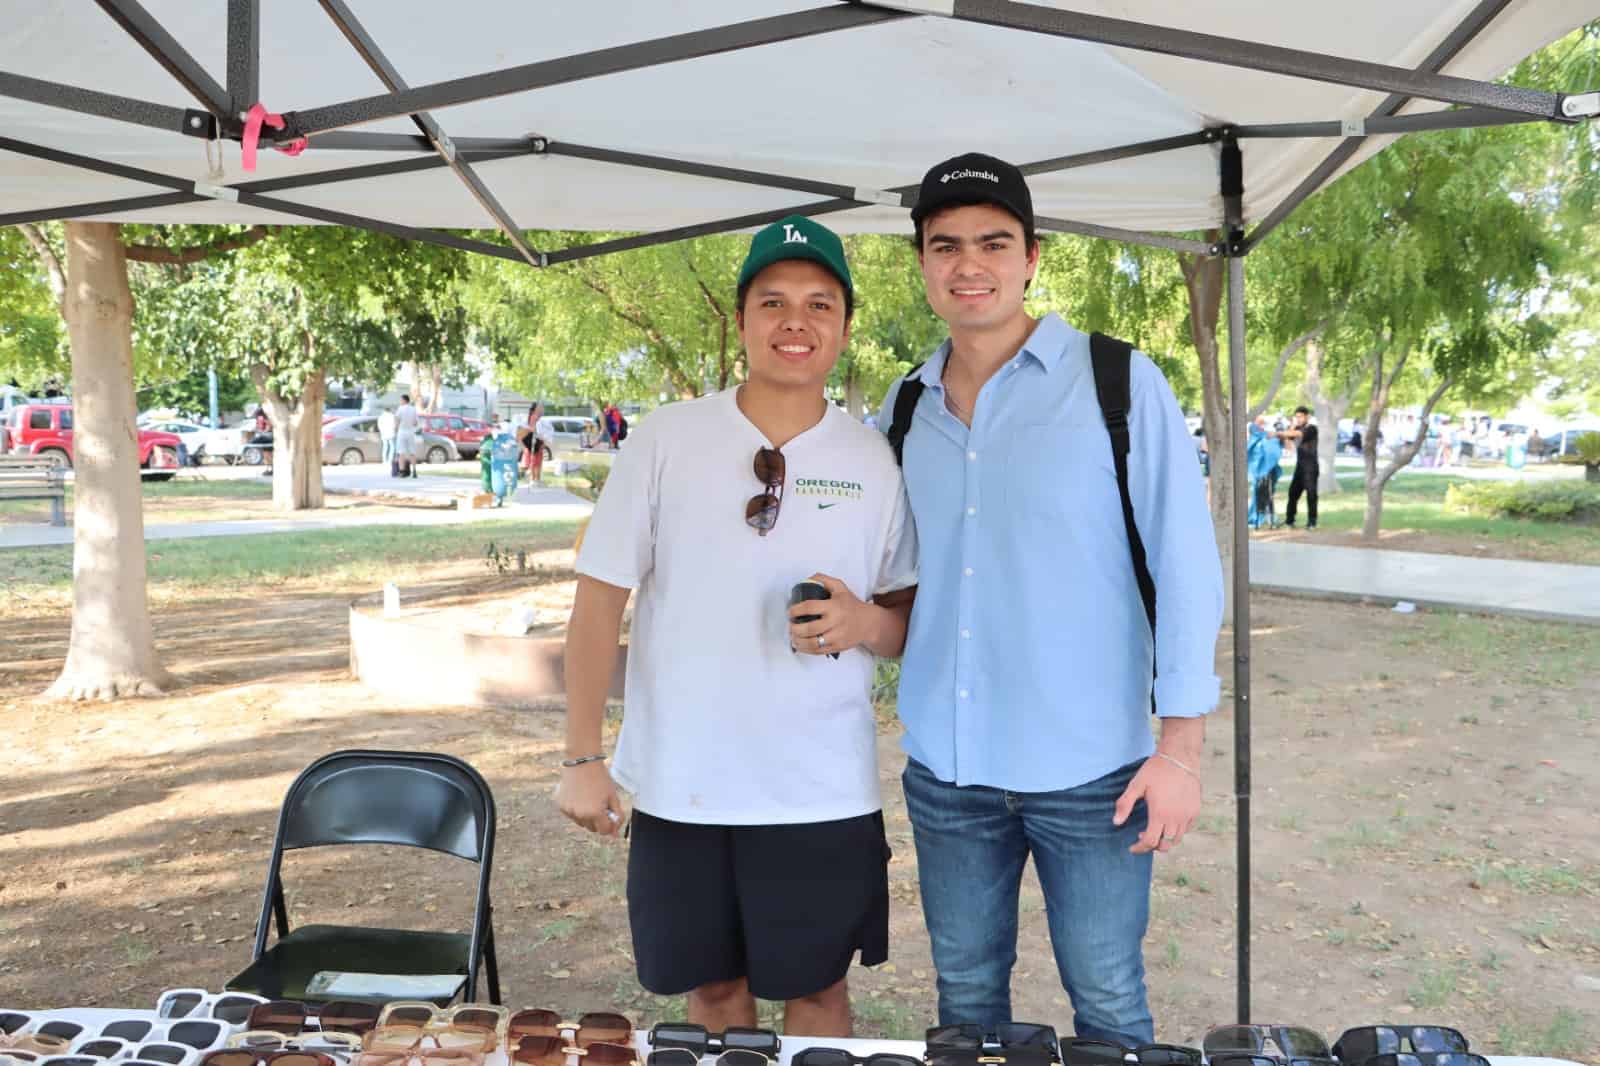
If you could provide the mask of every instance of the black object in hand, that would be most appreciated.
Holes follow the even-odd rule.
[[[789,599],[789,606],[792,607],[802,602],[831,599],[831,594],[825,586],[816,581],[801,581],[792,587]],[[807,623],[819,620],[821,615],[808,614],[791,618],[793,623]],[[839,652],[829,652],[830,658],[838,660]]]

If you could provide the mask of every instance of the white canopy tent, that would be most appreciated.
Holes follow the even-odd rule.
[[[1191,0],[1183,5],[1157,0],[894,0],[880,4],[818,0],[549,0],[536,4],[495,0],[211,0],[0,0],[7,32],[0,46],[0,225],[63,218],[196,223],[328,223],[362,227],[556,268],[561,261],[761,224],[793,212],[823,215],[839,230],[905,233],[918,178],[932,162],[974,149],[1025,165],[1041,227],[1228,257],[1232,395],[1243,395],[1244,256],[1304,198],[1399,134],[1425,129],[1587,119],[1600,110],[1600,94],[1560,95],[1486,83],[1535,50],[1600,14],[1598,0]],[[1234,588],[1236,791],[1239,810],[1239,1019],[1249,1018],[1249,614],[1243,478],[1235,478]],[[262,150],[254,173],[240,166],[247,112],[256,102],[283,115],[284,129],[262,131],[262,148],[309,138],[303,155]],[[532,247],[524,229],[643,231],[641,236],[571,249]],[[497,225],[508,244],[438,232]],[[1233,404],[1233,438],[1243,449],[1243,404]]]

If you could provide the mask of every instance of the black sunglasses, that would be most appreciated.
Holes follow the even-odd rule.
[[[977,1049],[987,1047],[1016,1048],[1034,1047],[1059,1052],[1059,1044],[1054,1027],[1031,1023],[1003,1022],[989,1025],[967,1023],[931,1027],[927,1030],[925,1039],[928,1046],[952,1049]]]
[[[1204,1036],[1203,1046],[1208,1058],[1220,1052],[1243,1052],[1281,1061],[1309,1059],[1330,1059],[1331,1052],[1324,1038],[1313,1030],[1295,1026],[1259,1024],[1235,1024],[1215,1027]]]
[[[1208,1053],[1207,1060],[1210,1066],[1341,1066],[1331,1057],[1312,1056],[1282,1056],[1266,1053],[1258,1053],[1238,1051]]]
[[[756,529],[761,536],[765,536],[776,524],[780,511],[786,471],[786,463],[780,451],[763,446],[756,453],[753,464],[754,476],[764,485],[764,491],[750,498],[746,503],[745,516],[747,524]]]
[[[911,1056],[892,1053],[877,1053],[862,1057],[855,1056],[845,1049],[822,1047],[809,1047],[793,1054],[789,1066],[923,1066],[922,1060]]]
[[[1390,1026],[1378,1025],[1351,1028],[1345,1031],[1334,1045],[1333,1052],[1341,1061],[1357,1066],[1373,1056],[1405,1052],[1468,1052],[1469,1044],[1465,1036],[1454,1028],[1438,1026]]]
[[[775,1060],[782,1044],[774,1030],[748,1027],[728,1027],[720,1034],[712,1034],[703,1026],[691,1023],[659,1023],[650,1030],[649,1041],[653,1048],[675,1048],[690,1051],[699,1056],[715,1051],[719,1053],[734,1050],[751,1051]]]
[[[1468,1052],[1415,1052],[1383,1053],[1366,1058],[1360,1066],[1488,1066],[1488,1060],[1480,1055]]]
[[[644,1066],[698,1066],[701,1060],[701,1054],[681,1047],[668,1047],[650,1052],[644,1060]],[[712,1061],[714,1066],[773,1066],[774,1058],[758,1051],[737,1047],[722,1051]],[[595,1045],[590,1048],[591,1053],[595,1048],[606,1045]]]
[[[1169,1044],[1149,1044],[1131,1048],[1109,1041],[1087,1038],[1074,1038],[1062,1043],[1062,1062],[1067,1066],[1121,1066],[1130,1061],[1146,1066],[1200,1066],[1203,1054],[1199,1049]]]

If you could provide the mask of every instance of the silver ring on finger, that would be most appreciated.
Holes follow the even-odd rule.
[[[826,637],[822,635],[817,635],[817,643],[818,647],[825,647],[827,643]]]

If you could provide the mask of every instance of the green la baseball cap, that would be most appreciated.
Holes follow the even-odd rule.
[[[777,262],[793,259],[806,259],[818,263],[835,275],[844,287],[846,294],[853,299],[853,285],[841,240],[834,232],[812,219],[798,215],[791,215],[755,233],[739,275],[738,286],[742,289],[763,270]]]

